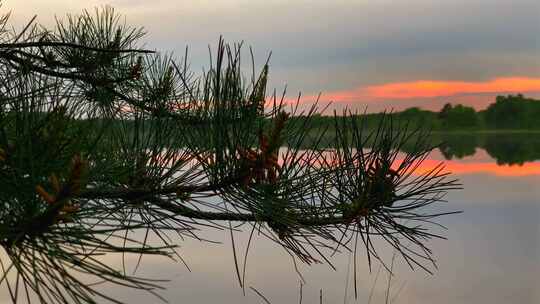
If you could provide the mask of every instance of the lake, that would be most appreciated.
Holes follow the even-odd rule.
[[[463,184],[463,190],[453,191],[447,196],[448,204],[443,207],[445,211],[463,210],[462,214],[445,216],[438,220],[449,230],[434,229],[446,236],[449,240],[432,240],[429,244],[437,258],[438,268],[432,276],[418,268],[413,271],[398,257],[395,262],[394,275],[390,283],[390,297],[396,304],[471,303],[477,304],[540,303],[540,181],[540,134],[454,134],[443,136],[448,144],[434,151],[425,164],[430,165],[442,160],[446,161],[447,167]],[[212,244],[189,240],[180,243],[179,252],[189,265],[191,273],[180,262],[176,264],[162,258],[144,257],[138,274],[146,277],[171,280],[161,285],[168,288],[160,293],[171,303],[265,303],[250,287],[254,287],[272,303],[299,303],[301,279],[294,269],[290,255],[260,235],[252,245],[247,264],[245,297],[236,277],[229,233],[219,232],[205,232],[204,237],[223,242],[223,244]],[[298,266],[305,280],[302,290],[303,303],[319,303],[319,293],[322,288],[323,303],[355,303],[350,254],[344,252],[333,257],[337,272],[326,265]],[[372,293],[371,303],[384,303],[388,275],[382,270],[375,283],[379,267],[375,265],[370,273],[364,253],[359,253],[357,268],[358,303],[367,303]],[[142,292],[103,286],[105,291],[129,303],[158,303],[156,298]],[[248,233],[238,233],[235,240],[239,245],[241,258],[247,241]],[[386,249],[383,255],[389,263],[393,251]],[[128,266],[133,268],[137,257],[131,257]],[[2,299],[6,299],[5,290],[2,290]]]

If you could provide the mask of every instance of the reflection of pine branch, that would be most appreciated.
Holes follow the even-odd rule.
[[[343,119],[335,117],[333,130],[316,128],[313,123],[317,107],[301,112],[297,106],[288,111],[281,97],[266,95],[268,62],[259,75],[245,82],[240,66],[241,45],[229,45],[220,39],[212,67],[198,79],[188,70],[186,60],[182,63],[162,55],[137,49],[136,44],[143,32],[120,24],[117,16],[110,8],[60,21],[54,31],[46,31],[30,26],[15,41],[0,44],[0,102],[0,184],[0,244],[7,254],[0,283],[8,289],[14,303],[29,293],[43,303],[95,303],[97,298],[117,301],[100,292],[97,286],[83,281],[80,276],[156,293],[156,282],[125,275],[105,263],[100,257],[109,253],[135,253],[141,256],[150,254],[181,258],[175,250],[180,240],[187,237],[201,239],[199,229],[229,229],[231,234],[237,272],[241,286],[245,286],[246,262],[252,238],[262,235],[282,246],[287,253],[307,264],[327,262],[332,267],[331,256],[340,249],[355,252],[363,243],[370,264],[379,257],[372,239],[384,239],[410,265],[430,271],[429,264],[435,262],[425,241],[440,236],[426,229],[436,217],[453,212],[428,213],[424,207],[441,202],[445,193],[460,186],[445,172],[442,164],[427,171],[418,169],[433,148],[421,130],[395,130],[392,119],[384,117],[374,133],[364,133],[363,121],[348,112]],[[241,227],[231,222],[252,226],[241,281],[233,233]],[[412,147],[406,154],[398,153],[406,145]],[[328,146],[322,138],[333,138]]]

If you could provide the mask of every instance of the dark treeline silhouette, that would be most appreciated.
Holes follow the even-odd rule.
[[[495,102],[489,105],[485,110],[477,111],[473,108],[459,104],[457,105],[445,104],[439,112],[424,110],[417,107],[410,108],[400,112],[385,114],[390,116],[397,121],[402,122],[407,122],[411,125],[415,125],[430,128],[436,131],[482,130],[540,130],[540,100],[525,97],[518,93],[517,95],[497,96]],[[381,117],[384,113],[370,113],[361,115],[363,122],[368,129],[375,129],[380,121]],[[316,122],[322,126],[333,128],[333,118],[329,116],[318,116]]]

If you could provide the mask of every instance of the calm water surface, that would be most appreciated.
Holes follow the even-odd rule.
[[[465,190],[450,192],[445,210],[464,210],[463,214],[441,217],[440,222],[448,227],[448,231],[434,230],[447,236],[449,240],[434,240],[429,243],[436,256],[439,268],[432,276],[420,270],[411,271],[402,260],[396,259],[395,277],[391,281],[391,295],[398,293],[393,303],[444,303],[505,304],[512,303],[531,304],[540,302],[540,160],[535,160],[534,152],[512,165],[504,164],[509,162],[494,159],[493,152],[475,146],[459,158],[446,152],[434,151],[427,165],[448,158],[447,167],[463,184]],[[205,233],[208,238],[224,242],[220,244],[211,244],[188,240],[182,243],[179,252],[191,267],[191,273],[180,263],[172,263],[161,258],[144,258],[139,274],[147,277],[171,280],[162,286],[168,288],[161,293],[171,303],[264,303],[249,287],[255,287],[273,303],[298,303],[300,278],[295,271],[289,255],[269,241],[260,236],[254,243],[248,259],[245,297],[236,278],[229,236],[224,232]],[[370,274],[365,257],[360,253],[357,267],[358,299],[354,299],[352,280],[346,285],[350,257],[346,252],[333,257],[337,272],[324,265],[317,265],[312,267],[298,266],[307,283],[303,287],[303,303],[319,303],[319,290],[323,289],[324,303],[368,303],[369,295],[377,273],[377,265]],[[158,303],[156,298],[140,292],[109,287],[104,287],[108,292],[130,303]],[[375,286],[372,303],[384,303],[384,292],[388,277],[382,272]],[[244,248],[248,234],[238,234],[236,241]],[[389,249],[384,254],[388,259],[391,254]],[[515,155],[511,159],[521,159]]]
[[[449,229],[444,233],[449,239],[430,241],[437,258],[439,268],[433,276],[419,270],[411,271],[401,260],[397,260],[396,276],[391,283],[392,294],[399,293],[393,303],[473,303],[477,304],[540,303],[540,160],[516,156],[506,152],[502,154],[511,159],[519,159],[512,165],[505,159],[495,159],[499,153],[476,147],[461,158],[435,151],[426,165],[442,160],[447,161],[447,167],[463,182],[464,190],[449,193],[447,209],[464,210],[463,214],[449,216],[439,219]],[[244,297],[236,279],[230,242],[226,233],[210,235],[215,239],[223,240],[223,245],[212,245],[188,241],[180,250],[192,269],[191,273],[180,265],[147,261],[144,266],[148,274],[171,279],[164,294],[172,303],[264,303],[254,292],[248,289]],[[299,277],[295,272],[289,256],[270,242],[261,237],[255,243],[248,260],[246,285],[255,287],[273,303],[299,303]],[[303,288],[303,303],[318,303],[321,288],[325,303],[344,303],[349,254],[344,253],[333,258],[338,270],[333,272],[328,266],[300,267],[307,284]],[[367,303],[377,272],[377,267],[370,273],[365,259],[361,258],[357,266],[359,295],[357,303]],[[387,276],[380,275],[371,303],[383,303]],[[346,302],[355,303],[350,279]],[[125,294],[134,303],[146,303],[151,299],[135,298]],[[238,235],[245,245],[246,235]],[[511,146],[503,151],[517,149]]]

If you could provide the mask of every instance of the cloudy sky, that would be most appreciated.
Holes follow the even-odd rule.
[[[303,1],[269,0],[265,1],[243,0],[199,0],[195,1],[159,0],[111,0],[107,1],[89,0],[4,0],[3,11],[12,10],[14,24],[20,25],[37,13],[40,23],[51,24],[55,15],[59,16],[107,4],[111,5],[124,15],[128,23],[143,27],[149,32],[145,39],[148,47],[182,54],[187,45],[190,49],[192,69],[199,72],[208,62],[208,44],[215,45],[220,35],[230,42],[241,41],[254,48],[257,64],[262,65],[271,50],[270,76],[271,88],[282,90],[286,84],[290,98],[302,92],[304,102],[308,103],[321,92],[323,102],[333,101],[333,107],[378,111],[386,108],[401,109],[412,106],[419,106],[428,109],[438,109],[447,102],[468,104],[480,109],[491,103],[498,94],[520,93],[540,98],[540,0],[504,0],[387,0],[369,1],[365,0]]]

